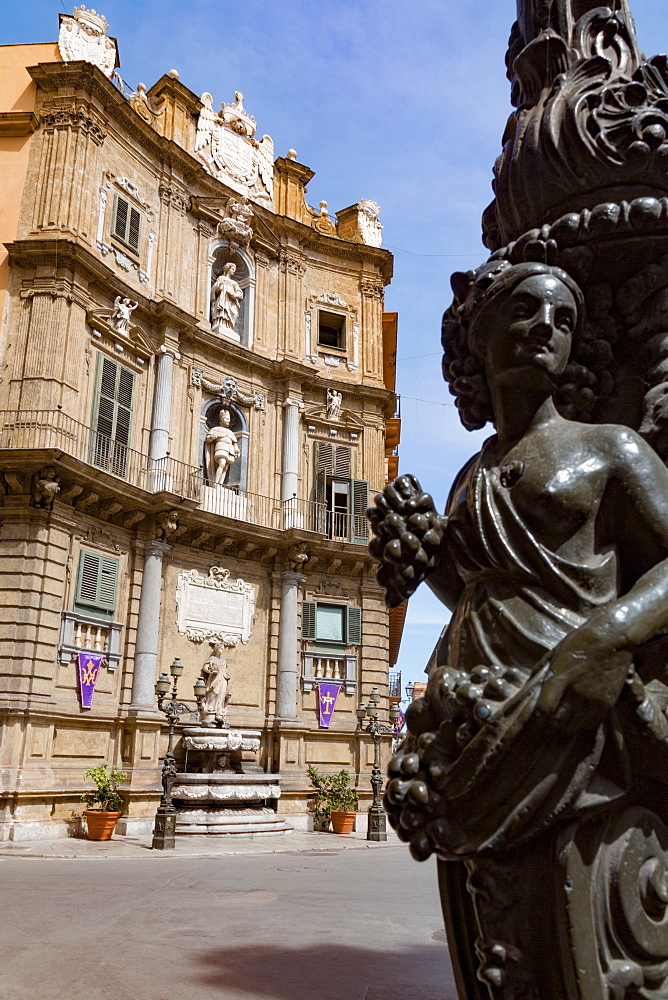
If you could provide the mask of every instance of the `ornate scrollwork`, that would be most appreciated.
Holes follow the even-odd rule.
[[[518,25],[512,31],[507,61],[513,101],[519,109],[509,120],[504,138],[504,149],[495,166],[496,200],[483,216],[486,244],[493,250],[556,212],[566,203],[577,203],[588,190],[617,192],[622,184],[627,192],[651,192],[659,195],[668,191],[668,70],[665,56],[644,60],[637,47],[632,22],[626,11],[599,7],[585,13],[563,37],[552,26],[544,27],[535,37],[527,39]]]

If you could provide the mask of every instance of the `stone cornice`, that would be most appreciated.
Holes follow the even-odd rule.
[[[335,386],[345,393],[379,401],[385,411],[394,406],[395,394],[383,387],[357,382],[339,381],[330,377],[326,379],[311,366],[295,360],[283,359],[279,361],[269,359],[243,346],[227,340],[198,325],[195,317],[174,303],[164,299],[156,301],[142,295],[138,289],[123,282],[98,256],[74,239],[63,238],[54,234],[37,238],[21,239],[5,244],[12,263],[24,267],[59,265],[76,269],[113,298],[117,294],[128,295],[138,302],[137,317],[145,327],[162,327],[169,326],[178,331],[180,348],[185,355],[190,351],[206,352],[208,358],[226,364],[237,364],[245,373],[257,373],[280,383],[290,380],[298,380],[303,386],[321,390],[324,383]],[[37,291],[47,294],[53,294],[41,278]],[[200,365],[201,357],[187,358]]]
[[[7,112],[0,112],[0,138],[9,138],[26,137],[32,134],[39,127],[39,119],[33,112],[27,111],[11,111]]]
[[[335,237],[323,235],[305,224],[284,216],[279,216],[260,206],[254,206],[254,213],[257,219],[264,222],[266,227],[275,239],[277,229],[284,238],[292,237],[297,240],[302,251],[310,251],[327,256],[354,262],[359,265],[375,268],[382,276],[385,285],[390,283],[393,272],[393,254],[388,250],[355,243]]]

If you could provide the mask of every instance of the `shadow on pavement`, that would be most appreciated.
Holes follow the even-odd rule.
[[[351,1000],[458,1000],[446,948],[442,945],[419,946],[407,951],[380,951],[337,944],[329,946],[325,944],[299,948],[263,946],[259,944],[249,947],[211,951],[198,956],[210,969],[200,980],[221,990],[236,990],[240,995],[265,1000]]]

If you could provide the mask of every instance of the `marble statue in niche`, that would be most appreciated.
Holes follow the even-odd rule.
[[[234,332],[244,293],[240,285],[233,277],[236,271],[236,263],[229,262],[224,265],[221,273],[215,280],[212,286],[210,295],[211,317],[211,327],[215,333],[222,334]]]
[[[224,654],[225,646],[221,643],[213,642],[211,655],[202,668],[202,672],[206,685],[206,689],[200,713],[200,720],[203,725],[212,725],[227,726],[227,706],[230,700],[229,682],[230,676]]]
[[[457,475],[443,516],[413,477],[403,476],[378,495],[370,516],[375,536],[370,549],[382,564],[378,577],[394,607],[425,581],[453,614],[425,693],[407,710],[408,740],[392,761],[385,803],[392,823],[418,860],[437,853],[449,942],[463,967],[460,996],[541,999],[548,981],[554,996],[600,997],[583,984],[579,993],[561,985],[569,948],[549,948],[557,919],[580,931],[572,949],[589,949],[603,968],[609,996],[629,997],[622,986],[668,985],[668,934],[649,936],[649,916],[627,927],[615,898],[621,891],[636,909],[666,923],[668,831],[653,810],[666,799],[668,754],[668,503],[668,471],[654,450],[626,426],[586,422],[602,373],[579,362],[585,299],[572,277],[554,265],[498,259],[453,280],[455,303],[443,321],[444,368],[468,428],[493,420],[497,431]],[[656,905],[646,896],[641,866],[651,865]],[[592,906],[591,898],[609,899],[608,910]],[[550,887],[571,885],[563,897]]]
[[[230,428],[230,411],[223,406],[219,413],[217,425],[209,429],[205,437],[206,477],[209,482],[218,485],[223,485],[229,467],[238,459],[241,453],[237,437]]]

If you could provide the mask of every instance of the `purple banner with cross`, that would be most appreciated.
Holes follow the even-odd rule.
[[[341,685],[337,683],[327,682],[318,682],[319,708],[319,721],[320,727],[329,728],[338,695]]]
[[[104,654],[95,654],[83,652],[78,652],[78,665],[81,707],[85,709],[92,708],[93,697],[97,678],[100,667],[104,658]]]

